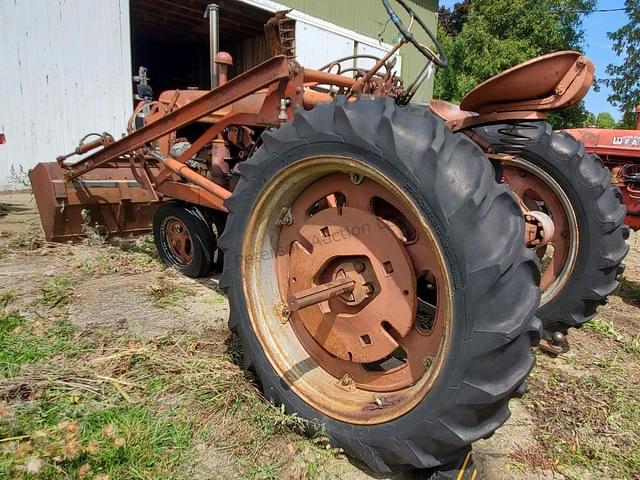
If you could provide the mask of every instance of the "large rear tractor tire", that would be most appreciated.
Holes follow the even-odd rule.
[[[553,131],[551,126],[544,122],[523,122],[518,124],[496,125],[481,128],[476,132],[491,144],[493,151],[510,155],[514,158],[496,165],[497,174],[530,209],[543,211],[552,217],[556,231],[549,245],[537,251],[543,266],[541,285],[543,292],[538,313],[544,324],[546,339],[561,339],[570,327],[579,327],[592,318],[597,309],[618,286],[616,278],[628,249],[625,240],[629,234],[629,228],[623,224],[626,212],[618,189],[610,183],[611,174],[596,155],[586,154],[582,144],[566,133]]]
[[[227,292],[231,307],[230,328],[238,334],[243,347],[245,367],[255,373],[267,398],[309,421],[310,428],[320,424],[333,443],[378,472],[390,472],[400,465],[430,468],[456,461],[476,440],[490,436],[509,416],[508,401],[521,392],[534,361],[530,346],[539,339],[541,324],[534,316],[540,298],[537,260],[523,243],[524,224],[521,212],[508,188],[495,182],[493,168],[480,149],[462,135],[453,135],[442,122],[421,106],[397,107],[391,98],[362,98],[352,103],[340,98],[334,103],[297,111],[293,121],[263,135],[261,147],[240,167],[242,177],[227,204],[230,213],[220,244],[226,257],[221,285]]]

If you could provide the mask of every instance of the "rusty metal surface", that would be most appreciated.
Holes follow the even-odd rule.
[[[343,276],[342,278],[334,280],[312,287],[308,289],[290,293],[288,299],[288,305],[291,311],[297,311],[322,302],[330,300],[332,298],[341,296],[352,293],[356,285],[354,280],[347,276]]]
[[[171,170],[182,177],[196,185],[202,188],[223,201],[227,199],[231,196],[231,192],[229,191],[192,170],[186,165],[170,157],[164,158],[164,166]]]
[[[321,366],[338,378],[348,375],[356,386],[374,391],[392,391],[415,384],[426,373],[425,358],[436,358],[445,330],[443,317],[436,319],[437,308],[419,299],[416,290],[416,277],[429,272],[435,284],[444,277],[425,237],[415,238],[417,223],[411,224],[412,213],[400,204],[380,185],[367,179],[356,185],[346,175],[337,174],[323,178],[307,188],[291,207],[291,224],[282,227],[277,250],[290,253],[278,259],[280,268],[288,274],[280,276],[281,290],[294,297],[324,283],[347,279],[355,283],[350,295],[336,296],[303,310],[291,311],[291,323],[301,342]],[[432,326],[421,330],[416,327],[416,315],[432,316]],[[373,364],[386,362],[394,367],[375,372]],[[392,355],[406,355],[406,364]],[[323,208],[310,217],[308,213],[317,208]],[[384,219],[379,215],[388,215],[396,218]]]
[[[640,104],[636,109],[637,115],[636,130],[587,128],[564,130],[577,140],[583,143],[587,152],[598,155],[614,175],[613,183],[620,188],[627,211],[625,223],[635,230],[640,230]]]
[[[536,215],[531,219],[547,224],[549,218],[554,226],[547,226],[541,242],[533,246],[542,263],[542,274],[540,287],[543,292],[543,304],[549,295],[559,290],[573,269],[579,235],[575,215],[566,196],[558,186],[534,166],[523,160],[515,157],[505,156],[495,156],[500,162],[501,182],[506,184],[520,201],[526,215]],[[534,214],[536,210],[540,211],[544,216]]]
[[[350,88],[354,86],[356,82],[354,78],[322,71],[304,68],[304,83],[309,84],[332,85],[342,87]]]
[[[106,166],[95,170],[71,182],[65,179],[63,171],[56,162],[39,163],[29,174],[46,240],[60,242],[77,239],[87,234],[88,227],[104,235],[111,234],[124,235],[145,233],[150,230],[151,220],[158,204],[153,195],[144,189],[134,177],[128,164],[115,164],[110,168]]]
[[[481,113],[524,111],[549,111],[569,107],[580,101],[587,93],[593,81],[595,68],[589,60],[578,52],[564,51],[541,56],[512,68],[495,76],[476,87],[466,95],[461,104],[462,110]]]
[[[191,236],[185,224],[179,218],[173,217],[168,217],[163,223],[164,231],[167,241],[167,246],[170,254],[178,264],[186,265],[193,259],[193,244]]]
[[[274,57],[251,70],[231,80],[225,84],[161,118],[154,122],[109,145],[75,165],[68,168],[68,178],[73,179],[107,162],[145,146],[148,143],[183,127],[205,116],[237,101],[275,82],[289,78],[289,65],[285,56]]]
[[[474,112],[468,112],[461,109],[458,105],[442,100],[432,100],[429,104],[429,108],[435,115],[444,120],[448,127],[455,132],[460,131],[468,132],[469,137],[477,143],[481,139],[468,130],[476,126],[500,123],[505,123],[522,120],[532,121],[533,120],[544,120],[548,116],[546,111],[527,110],[515,111],[503,111],[478,114]]]
[[[460,106],[454,103],[438,99],[434,99],[429,102],[428,106],[431,112],[446,122],[451,124],[450,128],[461,121],[474,115],[473,113],[461,109]]]
[[[242,253],[239,266],[251,324],[270,363],[288,387],[314,408],[335,419],[355,424],[372,425],[396,419],[410,410],[427,395],[438,377],[448,353],[453,317],[451,281],[442,250],[433,231],[402,188],[375,169],[353,158],[338,156],[316,156],[294,162],[268,181],[260,192],[250,216],[242,241]],[[312,220],[326,210],[344,207],[344,198],[337,193],[345,192],[346,206],[378,218],[376,225],[392,236],[391,245],[396,245],[408,255],[414,272],[415,291],[419,293],[413,325],[403,338],[390,327],[390,335],[401,343],[402,349],[379,362],[360,364],[340,359],[321,347],[299,318],[299,313],[318,308],[314,305],[298,312],[291,312],[286,303],[290,290],[289,251],[280,247],[280,234],[295,224],[292,207],[300,196],[329,176],[332,188],[323,196],[321,191],[310,217],[304,224],[314,229]],[[321,284],[335,272],[342,270],[359,284],[358,275],[376,274],[367,283],[378,280],[379,267],[362,269],[353,258],[336,258],[324,269],[316,284]],[[344,308],[361,309],[376,299],[375,290],[367,290],[361,295],[335,297],[325,303],[344,302]],[[380,198],[373,198],[373,205],[363,196],[347,195],[362,186],[367,189],[367,181],[379,185]],[[358,230],[361,220],[348,231],[366,243],[366,231]],[[342,250],[338,242],[332,239],[337,257]],[[381,259],[371,258],[370,264],[379,263]]]

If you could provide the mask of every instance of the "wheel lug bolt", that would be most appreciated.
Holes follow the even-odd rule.
[[[369,284],[366,284],[363,286],[364,292],[366,295],[370,295],[374,293],[374,289],[373,285]]]
[[[427,356],[423,358],[423,367],[424,365],[425,369],[429,369],[432,365],[433,364],[433,360],[431,357]]]
[[[342,378],[341,378],[339,382],[340,386],[347,388],[350,388],[354,386],[354,382],[352,378],[349,374],[344,374]]]
[[[350,180],[353,184],[357,185],[361,184],[364,178],[363,175],[355,173],[351,173],[350,176]]]
[[[291,312],[290,308],[286,305],[282,305],[281,308],[281,315],[280,320],[282,324],[287,324],[290,318]]]
[[[364,262],[357,262],[355,265],[355,269],[357,273],[362,273],[366,268]]]

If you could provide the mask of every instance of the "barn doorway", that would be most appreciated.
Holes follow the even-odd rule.
[[[139,66],[146,66],[155,98],[164,90],[193,88],[210,89],[209,19],[204,18],[205,9],[211,1],[205,0],[130,0],[130,14],[132,57],[132,69],[135,75]],[[219,6],[219,38],[220,50],[229,52],[233,56],[234,64],[230,71],[230,77],[235,76],[266,60],[268,56],[264,32],[264,25],[272,13],[234,0],[218,0],[214,2]]]

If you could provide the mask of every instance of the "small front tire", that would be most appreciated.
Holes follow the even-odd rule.
[[[216,238],[213,233],[212,227],[198,207],[174,201],[170,201],[162,204],[157,210],[153,219],[153,226],[154,240],[160,257],[167,266],[174,268],[190,278],[197,278],[205,276],[211,272],[216,248]]]

